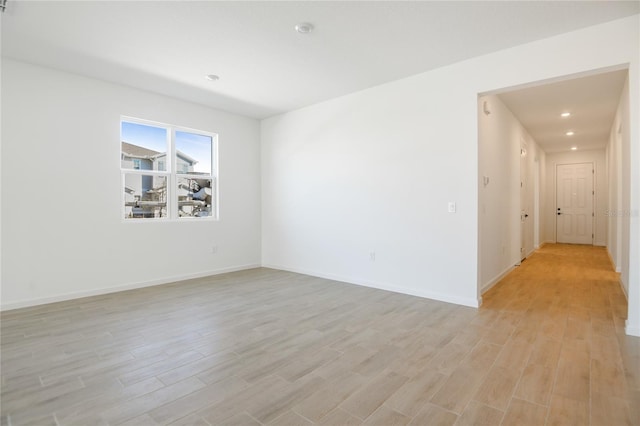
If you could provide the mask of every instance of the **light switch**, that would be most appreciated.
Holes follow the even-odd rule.
[[[456,203],[454,202],[449,202],[448,205],[448,212],[451,213],[455,213],[456,211]]]

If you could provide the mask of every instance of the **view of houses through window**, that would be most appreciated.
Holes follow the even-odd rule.
[[[133,119],[121,119],[121,168],[122,172],[124,219],[141,219],[216,218],[216,172],[214,168],[217,148],[217,135],[205,132],[181,129],[170,126]]]

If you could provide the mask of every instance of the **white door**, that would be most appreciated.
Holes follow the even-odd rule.
[[[532,202],[533,196],[530,177],[529,154],[527,151],[527,145],[525,141],[521,139],[520,162],[520,259],[524,260],[529,253],[533,251],[533,243]]]
[[[520,161],[520,235],[520,259],[524,260],[526,256],[526,234],[527,236],[526,228],[527,222],[526,220],[528,216],[526,211],[527,197],[526,198],[527,190],[527,161],[526,157],[527,153],[526,148],[526,143],[521,140]]]
[[[556,230],[558,243],[593,244],[593,200],[594,196],[593,181],[594,171],[592,162],[575,164],[557,165],[556,174],[556,181],[557,185],[556,192],[557,197],[556,208],[557,225]]]

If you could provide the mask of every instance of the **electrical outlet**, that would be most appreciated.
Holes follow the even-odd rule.
[[[211,245],[211,253],[213,254],[217,254],[218,250],[218,246],[217,245],[213,245],[212,247]]]
[[[377,252],[373,251],[371,252],[370,253],[370,261],[375,262],[376,258],[376,253]]]
[[[448,212],[451,213],[455,213],[456,211],[456,203],[454,202],[449,202],[448,205]]]

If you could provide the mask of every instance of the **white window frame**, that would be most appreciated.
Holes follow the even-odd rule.
[[[218,134],[206,131],[163,123],[127,116],[120,116],[120,142],[119,140],[121,182],[120,186],[121,196],[121,217],[123,222],[128,223],[186,222],[219,221],[218,170]],[[165,165],[166,171],[155,170],[129,169],[122,167],[122,122],[126,122],[165,129],[167,136],[167,153]],[[165,176],[167,180],[167,215],[163,218],[127,218],[125,202],[125,178],[126,174],[157,176]],[[188,173],[182,173],[177,170],[176,132],[187,132],[210,137],[212,141],[211,154],[211,173],[207,175]],[[211,180],[212,202],[211,215],[204,217],[180,217],[178,199],[178,178],[188,178],[207,179]]]

